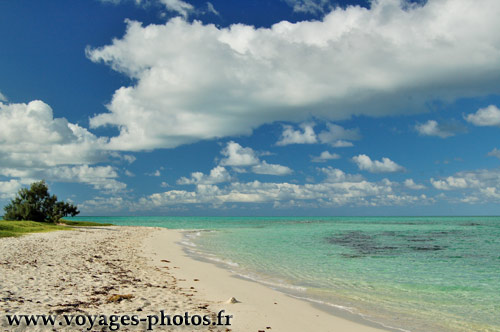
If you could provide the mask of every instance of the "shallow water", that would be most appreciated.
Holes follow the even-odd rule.
[[[500,331],[500,222],[500,217],[330,217],[326,218],[296,217],[269,218],[257,217],[238,218],[162,217],[80,217],[75,219],[112,222],[121,225],[157,226],[187,230],[184,243],[191,251],[222,264],[241,275],[273,286],[297,296],[340,307],[385,325],[414,332],[479,331]]]

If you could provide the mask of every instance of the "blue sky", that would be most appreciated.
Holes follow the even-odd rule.
[[[0,49],[0,207],[6,204],[21,187],[44,178],[54,193],[77,204],[85,215],[500,215],[500,49],[499,24],[500,4],[497,0],[359,1],[299,0],[240,1],[122,0],[28,1],[0,1],[0,30],[3,34]]]

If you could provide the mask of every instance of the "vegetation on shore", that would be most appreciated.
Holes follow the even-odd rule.
[[[102,223],[86,221],[73,221],[62,219],[59,222],[65,225],[72,226],[86,227],[91,226],[113,226],[113,224],[111,223]]]
[[[59,224],[49,223],[45,223],[30,221],[14,221],[0,220],[0,238],[5,237],[15,237],[30,233],[47,232],[59,230],[70,230],[75,228],[73,227],[105,226],[109,226],[113,224],[98,223],[83,221],[77,221],[61,220]]]
[[[23,188],[19,190],[16,196],[9,204],[4,207],[5,213],[3,217],[6,220],[18,221],[29,220],[39,222],[54,223],[58,223],[60,219],[66,216],[74,216],[80,213],[76,206],[68,202],[58,201],[57,196],[49,194],[47,184],[43,180],[31,184],[30,188]]]
[[[27,233],[44,232],[69,229],[69,228],[64,226],[53,224],[47,223],[43,223],[31,221],[12,221],[0,220],[0,237],[5,237],[20,236]]]
[[[5,213],[3,217],[6,220],[0,220],[0,238],[5,237],[20,236],[27,233],[44,232],[73,229],[75,227],[102,226],[108,226],[113,224],[100,223],[84,221],[73,221],[61,219],[66,216],[74,216],[80,212],[75,205],[57,200],[56,195],[50,195],[48,191],[48,187],[44,181],[39,181],[31,184],[30,188],[22,188],[15,197],[8,205],[4,207]]]

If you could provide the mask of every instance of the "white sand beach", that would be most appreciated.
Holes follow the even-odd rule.
[[[136,315],[142,318],[152,315],[158,315],[161,309],[170,314],[208,315],[214,321],[221,310],[225,310],[224,315],[233,315],[230,326],[153,326],[153,330],[248,331],[304,331],[373,332],[386,330],[327,313],[304,301],[299,300],[255,282],[235,277],[228,271],[209,263],[193,259],[186,254],[178,243],[182,237],[182,232],[161,228],[133,227],[86,227],[68,231],[32,234],[16,238],[0,238],[0,315],[2,330],[9,331],[110,331],[106,327],[98,326],[91,327],[65,326],[47,327],[35,326],[8,327],[6,314]],[[145,321],[138,326],[120,326],[119,331],[138,331],[147,329]],[[226,303],[232,297],[236,298],[239,303]]]

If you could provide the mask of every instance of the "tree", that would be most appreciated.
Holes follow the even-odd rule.
[[[68,216],[74,216],[80,213],[79,212],[76,206],[70,203],[58,201],[56,195],[50,195],[46,184],[44,180],[32,183],[29,189],[25,188],[20,189],[17,195],[8,205],[4,207],[5,213],[3,217],[6,220],[29,220],[33,221],[57,223],[62,217]]]

